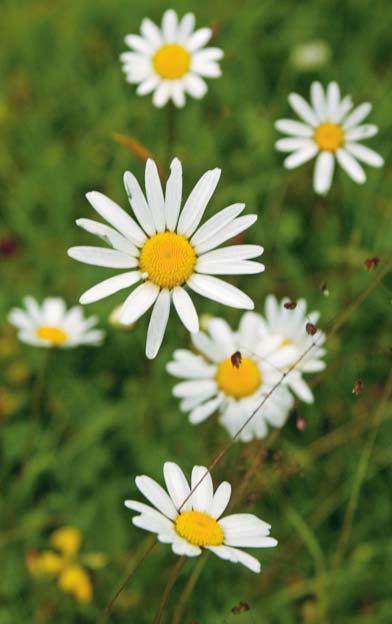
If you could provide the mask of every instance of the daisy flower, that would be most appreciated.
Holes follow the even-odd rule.
[[[99,322],[96,316],[85,318],[81,306],[75,306],[67,310],[63,299],[50,297],[45,299],[41,305],[32,297],[26,296],[24,300],[25,309],[15,308],[10,311],[8,321],[18,329],[18,337],[21,341],[34,346],[49,348],[70,348],[82,345],[100,345],[105,335],[104,331],[97,329],[91,329]]]
[[[136,487],[154,507],[132,500],[125,501],[125,506],[140,514],[132,518],[133,524],[142,529],[155,533],[160,542],[170,544],[175,554],[196,557],[202,553],[202,548],[209,550],[221,558],[236,563],[240,563],[254,572],[260,572],[260,565],[259,561],[239,548],[258,548],[273,547],[277,545],[277,540],[269,536],[271,526],[252,514],[233,514],[221,518],[229,502],[231,494],[231,485],[227,482],[221,483],[214,493],[211,475],[207,468],[202,466],[195,466],[192,471],[190,486],[181,468],[175,463],[165,462],[163,471],[167,492],[155,481],[147,476],[136,476]]]
[[[113,248],[91,247],[74,247],[68,250],[69,255],[80,262],[105,267],[132,270],[107,279],[85,292],[80,299],[81,304],[90,303],[142,282],[125,300],[119,318],[120,322],[128,325],[134,322],[154,305],[147,333],[146,356],[154,359],[162,342],[172,302],[184,326],[191,332],[197,332],[199,327],[197,312],[185,286],[205,297],[236,308],[253,309],[254,305],[251,299],[237,288],[214,276],[256,273],[264,271],[263,264],[249,260],[261,255],[264,249],[258,245],[238,245],[215,249],[220,245],[245,230],[256,221],[257,215],[239,216],[246,205],[238,203],[223,209],[199,227],[203,214],[220,178],[220,168],[207,171],[196,184],[181,211],[182,189],[182,167],[178,158],[171,162],[171,171],[164,194],[155,163],[151,159],[146,162],[145,176],[146,198],[132,173],[126,172],[124,176],[125,189],[136,220],[106,196],[98,192],[89,192],[86,197],[93,207],[112,227],[87,219],[76,220],[79,226],[105,240]]]
[[[177,107],[184,107],[186,93],[198,99],[205,95],[207,88],[204,78],[217,78],[222,74],[218,62],[223,58],[223,51],[215,47],[204,48],[212,35],[212,30],[206,27],[194,31],[195,19],[194,14],[188,13],[179,21],[175,10],[167,10],[164,14],[160,28],[146,17],[141,23],[141,35],[127,35],[124,40],[132,51],[122,53],[120,57],[127,82],[137,84],[137,95],[145,95],[153,92],[153,104],[157,107],[162,107],[171,99]]]
[[[268,435],[267,423],[275,427],[282,427],[293,404],[293,398],[285,385],[281,384],[261,406],[263,400],[282,376],[282,368],[293,358],[293,349],[289,347],[279,350],[278,345],[281,340],[279,336],[271,336],[259,342],[255,354],[255,341],[261,329],[261,318],[258,314],[248,312],[243,315],[238,331],[234,332],[224,319],[214,318],[208,322],[208,333],[201,332],[192,335],[192,343],[198,354],[182,349],[174,352],[172,361],[167,364],[167,372],[185,380],[173,387],[173,395],[181,399],[179,408],[185,412],[189,412],[189,419],[192,424],[197,424],[205,420],[217,410],[220,414],[220,422],[233,438],[254,411],[254,416],[241,432],[238,438],[245,442]],[[241,352],[238,361],[233,363],[233,356],[237,351]]]
[[[316,325],[320,315],[318,311],[307,313],[307,304],[305,299],[297,300],[295,309],[286,309],[285,304],[290,300],[286,298],[279,302],[272,294],[266,297],[265,310],[265,318],[261,320],[259,338],[261,344],[272,336],[280,336],[278,350],[291,348],[291,360],[287,362],[285,370],[289,369],[309,348],[313,342],[317,343],[301,360],[287,376],[284,381],[298,397],[309,404],[314,401],[313,393],[302,377],[302,373],[309,373],[318,372],[324,369],[326,365],[322,358],[326,355],[325,349],[321,347],[326,338],[324,333],[318,329],[316,335],[312,336],[307,333],[306,328],[307,322]]]
[[[283,164],[288,169],[295,168],[317,156],[314,171],[314,189],[316,193],[325,194],[330,190],[336,160],[339,164],[354,181],[360,184],[365,183],[366,175],[359,161],[374,167],[381,167],[385,160],[377,153],[358,142],[378,134],[378,126],[371,124],[361,124],[372,108],[371,103],[365,102],[352,110],[353,106],[350,96],[341,97],[337,82],[330,82],[325,92],[320,82],[316,81],[311,84],[310,94],[311,106],[300,95],[293,93],[289,95],[289,103],[301,121],[285,119],[278,120],[275,125],[278,130],[290,136],[277,141],[276,148],[282,152],[290,152]]]

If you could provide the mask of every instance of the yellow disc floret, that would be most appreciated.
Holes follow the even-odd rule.
[[[314,135],[314,139],[318,146],[322,150],[331,151],[335,151],[343,145],[344,141],[344,132],[341,126],[337,124],[331,123],[323,123],[316,129]]]
[[[162,46],[154,55],[152,61],[156,71],[163,79],[174,80],[182,78],[189,70],[191,59],[191,55],[183,46],[173,43]]]
[[[194,250],[190,243],[184,236],[171,232],[163,232],[155,235],[148,239],[141,250],[140,259],[140,268],[142,272],[148,274],[148,279],[161,288],[167,288],[171,289],[177,286],[184,284],[188,279],[192,275],[196,261],[196,255]]]
[[[188,511],[180,514],[177,518],[175,524],[175,529],[178,534],[190,543],[197,546],[217,546],[222,544],[224,540],[224,534],[221,527],[215,518],[206,513],[197,511]]]
[[[248,358],[243,358],[239,367],[234,367],[230,357],[219,364],[216,376],[216,381],[218,386],[224,393],[237,399],[243,398],[251,395],[259,388],[262,383],[262,378],[260,370],[256,363],[252,360]]]
[[[68,337],[66,333],[63,329],[57,327],[49,326],[42,326],[37,328],[36,333],[37,337],[50,343],[55,346],[58,346],[63,344],[67,341]]]

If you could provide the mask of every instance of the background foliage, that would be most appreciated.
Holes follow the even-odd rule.
[[[118,59],[126,32],[136,32],[145,14],[158,21],[167,5],[157,0],[19,0],[3,0],[1,8],[0,144],[1,218],[0,383],[1,525],[0,624],[20,622],[93,623],[145,546],[147,535],[132,526],[122,500],[135,495],[134,474],[146,473],[160,480],[162,463],[168,458],[178,461],[188,473],[194,463],[207,462],[228,439],[213,419],[193,430],[171,397],[172,381],[163,369],[175,347],[188,345],[188,336],[173,316],[158,360],[151,363],[144,356],[146,318],[129,334],[109,328],[104,348],[50,353],[43,385],[39,380],[47,353],[18,344],[5,319],[9,309],[28,293],[38,297],[61,294],[71,305],[88,286],[105,277],[104,269],[77,265],[66,256],[67,247],[92,240],[73,225],[76,217],[93,215],[83,195],[90,189],[102,190],[125,207],[122,172],[129,167],[141,179],[144,167],[128,149],[112,140],[113,131],[134,136],[165,162],[168,113],[153,109],[149,98],[138,98],[121,74]],[[209,94],[202,102],[190,101],[179,116],[175,152],[183,160],[187,192],[206,169],[220,165],[224,173],[208,214],[234,201],[243,201],[261,216],[246,240],[264,244],[265,275],[239,279],[261,312],[266,294],[304,296],[322,314],[321,326],[326,329],[376,277],[387,260],[391,238],[391,70],[390,2],[365,0],[197,0],[177,0],[171,5],[182,13],[194,9],[198,25],[212,24],[216,43],[225,50],[222,79],[210,82]],[[392,547],[388,540],[392,519],[390,488],[392,453],[391,402],[384,389],[391,362],[391,344],[385,321],[391,310],[391,291],[386,280],[375,288],[328,343],[327,372],[314,377],[315,405],[298,404],[285,429],[262,442],[234,446],[214,474],[215,481],[225,478],[238,486],[232,509],[254,512],[271,522],[280,547],[258,553],[264,565],[260,577],[211,557],[205,565],[182,622],[265,624],[315,623],[376,624],[391,622],[390,576]],[[328,198],[317,198],[311,190],[311,165],[286,173],[274,148],[274,119],[288,115],[287,94],[294,89],[307,96],[311,79],[336,80],[358,103],[370,99],[374,105],[371,121],[380,125],[380,134],[370,144],[388,160],[385,169],[369,171],[367,184],[361,188],[339,172]],[[95,596],[93,604],[81,608],[49,582],[37,582],[26,572],[25,555],[31,549],[47,549],[49,532],[66,523],[82,529],[85,550],[107,553],[109,565],[93,574]],[[157,547],[119,598],[109,619],[114,623],[151,623],[174,557],[166,546]],[[301,72],[290,60],[294,46],[316,38],[330,45],[331,59],[317,72]],[[346,543],[341,537],[345,514],[361,465],[366,470]],[[168,615],[172,613],[197,562],[188,561],[169,602]],[[221,314],[236,325],[240,313],[199,298],[200,312]],[[88,307],[105,320],[122,295]],[[364,259],[376,255],[381,258],[380,268],[371,274],[363,270]],[[356,378],[364,379],[365,391],[356,397],[351,390]],[[372,449],[368,445],[382,415],[385,421]],[[235,615],[231,609],[243,600],[251,609]],[[295,428],[298,415],[308,423],[305,432]],[[321,291],[326,282],[330,296]]]

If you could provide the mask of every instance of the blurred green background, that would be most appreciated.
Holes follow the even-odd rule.
[[[103,348],[50,352],[43,386],[39,380],[47,353],[18,343],[5,317],[26,293],[38,297],[61,295],[72,305],[83,291],[112,272],[75,263],[65,255],[69,245],[96,243],[74,225],[75,218],[93,216],[83,194],[95,188],[126,207],[122,171],[130,168],[141,180],[144,166],[129,149],[113,140],[114,132],[133,136],[164,161],[166,157],[167,111],[153,109],[150,97],[137,98],[134,87],[125,83],[118,59],[126,33],[138,32],[143,16],[159,21],[167,5],[157,0],[1,0],[0,148],[1,264],[0,333],[0,456],[1,460],[0,541],[0,624],[57,622],[61,624],[95,622],[130,567],[142,554],[149,536],[132,525],[122,500],[135,496],[134,475],[144,473],[160,480],[163,461],[176,460],[188,474],[195,463],[207,463],[228,439],[213,418],[193,430],[171,396],[173,381],[163,370],[174,348],[188,346],[189,338],[173,314],[163,346],[155,362],[145,360],[146,317],[128,334],[110,327]],[[186,193],[207,168],[221,166],[222,180],[208,210],[209,215],[233,201],[246,201],[248,211],[260,213],[258,223],[247,233],[246,241],[264,244],[266,273],[234,280],[253,297],[260,312],[267,293],[307,298],[311,309],[321,310],[321,328],[328,329],[385,266],[392,241],[391,115],[392,41],[390,34],[392,8],[388,0],[250,0],[176,1],[170,4],[181,13],[195,11],[198,26],[212,25],[215,45],[224,48],[223,78],[209,82],[209,94],[201,101],[190,100],[178,116],[175,152],[183,161]],[[210,556],[180,624],[390,623],[392,619],[390,571],[392,563],[391,441],[391,400],[384,390],[391,363],[391,342],[386,322],[391,310],[391,283],[384,279],[327,344],[329,362],[325,372],[312,378],[316,400],[311,407],[300,403],[282,431],[261,442],[234,446],[214,473],[215,483],[225,478],[238,488],[230,511],[250,511],[269,521],[280,546],[270,551],[257,551],[263,567],[259,576]],[[369,99],[375,105],[369,121],[380,126],[380,134],[368,143],[387,159],[384,169],[368,171],[368,182],[360,188],[338,170],[330,195],[319,199],[311,190],[312,164],[288,173],[274,149],[274,119],[291,116],[286,97],[293,89],[308,97],[310,82],[316,78],[325,83],[335,78],[356,104]],[[81,607],[49,581],[33,579],[25,566],[28,551],[48,549],[50,532],[63,524],[78,527],[83,533],[82,551],[107,554],[107,566],[92,572],[94,601]],[[151,623],[174,558],[167,546],[158,545],[116,602],[108,621],[115,623]],[[172,622],[185,586],[199,561],[189,559],[169,601],[165,621]],[[359,465],[366,469],[346,544],[341,545],[342,525],[358,476]],[[301,66],[301,45],[319,39],[327,57],[314,68]],[[198,311],[222,315],[236,326],[241,313],[198,298]],[[121,293],[86,310],[99,315],[104,328],[110,311],[124,299]],[[378,255],[381,265],[374,273],[364,271],[365,258]],[[377,419],[384,416],[382,427],[366,462]],[[364,380],[365,391],[357,397],[351,390],[356,379]],[[251,607],[239,614],[231,611],[241,600]],[[295,427],[298,416],[307,421],[304,432]]]

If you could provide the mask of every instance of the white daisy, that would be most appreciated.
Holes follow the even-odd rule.
[[[106,196],[98,192],[87,193],[87,199],[99,214],[110,223],[112,227],[87,219],[76,220],[79,226],[103,239],[111,245],[112,249],[97,247],[74,247],[67,251],[71,257],[84,263],[111,268],[132,270],[107,279],[85,292],[80,299],[81,304],[91,303],[143,281],[126,299],[121,310],[120,321],[128,325],[136,321],[154,304],[147,335],[146,355],[150,358],[155,358],[162,342],[172,301],[182,322],[190,332],[198,331],[199,326],[197,313],[185,286],[205,297],[236,308],[253,309],[254,305],[251,299],[237,288],[213,276],[258,273],[264,270],[263,264],[249,260],[262,254],[263,248],[258,245],[239,245],[215,248],[245,230],[256,221],[257,215],[239,216],[246,205],[234,204],[222,210],[199,227],[203,214],[220,178],[220,169],[208,170],[196,184],[181,211],[182,187],[182,167],[178,158],[171,162],[171,171],[164,194],[155,163],[151,160],[147,161],[145,173],[146,198],[132,173],[125,172],[124,182],[130,204],[138,223],[126,212]]]
[[[263,400],[282,376],[282,370],[293,357],[293,349],[289,347],[278,350],[278,345],[281,340],[279,336],[267,336],[265,340],[256,342],[261,329],[261,317],[257,314],[248,312],[243,315],[237,333],[222,319],[216,317],[208,322],[208,334],[201,332],[192,335],[192,342],[199,355],[187,350],[178,350],[173,353],[174,359],[167,366],[167,371],[171,374],[186,380],[173,387],[173,394],[181,399],[180,409],[185,412],[189,412],[189,419],[192,424],[199,424],[218,410],[220,414],[220,422],[233,438],[254,411],[254,416],[239,435],[239,439],[246,442],[252,439],[265,437],[268,431],[267,423],[275,427],[282,427],[293,404],[293,398],[284,383],[278,387],[260,407]],[[233,365],[232,357],[239,350],[242,360]]]
[[[260,565],[259,561],[239,548],[263,548],[277,546],[277,540],[269,536],[271,526],[252,514],[234,514],[221,518],[229,502],[231,494],[231,485],[227,482],[221,483],[214,494],[212,479],[209,470],[202,466],[195,466],[192,471],[191,488],[180,466],[171,462],[165,462],[163,470],[164,477],[168,493],[155,481],[147,476],[138,476],[135,481],[137,488],[154,507],[132,500],[125,501],[125,507],[140,513],[132,519],[133,524],[138,527],[157,534],[158,540],[163,543],[171,544],[174,554],[192,557],[200,556],[203,548],[208,549],[221,558],[236,563],[240,563],[254,572],[260,572]]]
[[[106,333],[98,329],[91,329],[99,322],[96,316],[85,318],[81,306],[75,306],[67,310],[64,300],[60,298],[46,298],[41,305],[32,297],[26,296],[24,300],[25,309],[15,308],[10,311],[8,319],[18,330],[18,338],[23,342],[36,346],[50,348],[54,347],[65,348],[71,348],[80,345],[100,345]]]
[[[361,124],[372,108],[370,103],[366,102],[351,110],[353,106],[350,96],[341,97],[337,82],[330,82],[325,92],[320,82],[316,81],[311,84],[310,94],[311,106],[299,95],[293,92],[289,96],[289,103],[302,121],[296,121],[285,119],[278,120],[275,125],[278,130],[289,135],[289,137],[278,140],[275,147],[282,152],[291,152],[284,162],[284,166],[289,169],[295,168],[317,156],[314,171],[314,189],[316,193],[325,194],[330,190],[335,164],[335,158],[338,163],[355,182],[362,184],[366,179],[365,173],[358,161],[374,167],[381,167],[384,163],[383,158],[376,152],[358,143],[377,134],[378,126],[371,124]]]
[[[306,326],[309,322],[315,327],[320,316],[318,311],[307,313],[307,305],[304,299],[297,300],[295,309],[289,309],[284,306],[290,299],[284,298],[280,303],[272,294],[266,297],[265,310],[265,319],[262,319],[259,329],[259,337],[261,344],[272,336],[279,337],[277,350],[291,348],[292,358],[287,363],[285,370],[297,362],[302,355],[308,350],[312,343],[317,343],[298,363],[285,378],[285,382],[301,400],[310,403],[314,401],[313,393],[302,377],[302,373],[309,373],[318,372],[324,369],[326,365],[322,359],[325,355],[325,349],[321,347],[326,338],[324,333],[317,329],[317,333],[312,336],[307,333]]]
[[[202,28],[194,31],[195,19],[194,14],[188,13],[179,21],[175,10],[168,10],[163,14],[161,29],[146,17],[141,23],[141,35],[127,35],[124,40],[132,51],[120,54],[127,82],[139,85],[137,89],[137,95],[145,95],[153,92],[153,104],[157,107],[162,107],[171,99],[177,107],[184,107],[186,93],[200,100],[208,90],[204,78],[217,78],[222,74],[218,62],[223,58],[223,51],[215,47],[204,47],[212,36],[211,28]]]

